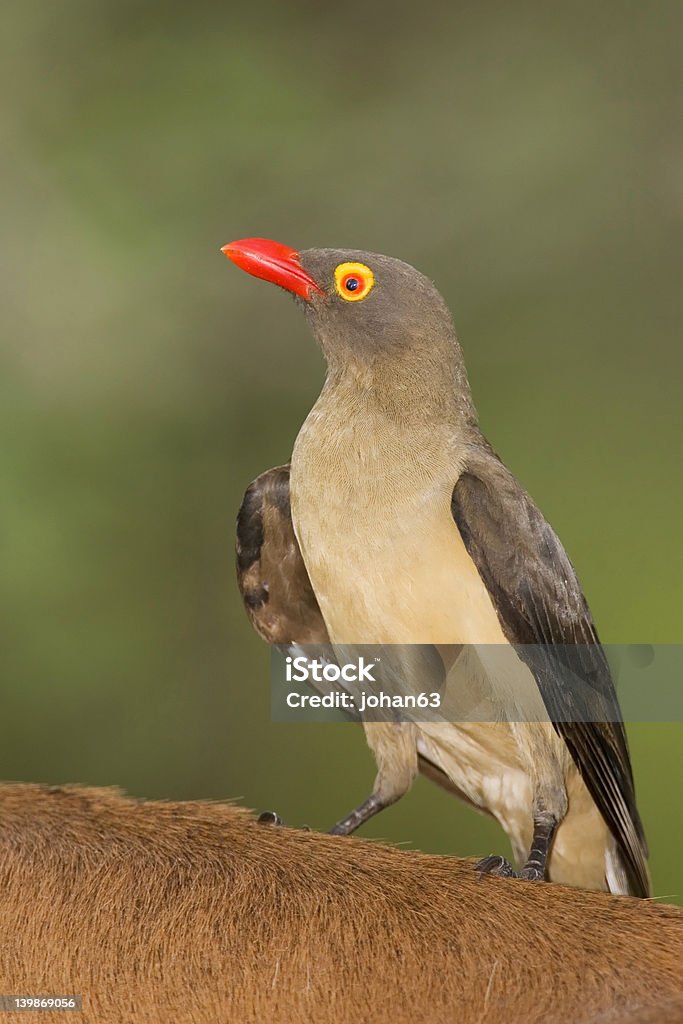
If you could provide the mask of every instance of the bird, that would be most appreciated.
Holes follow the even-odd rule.
[[[309,644],[432,645],[449,669],[448,650],[466,654],[451,658],[466,669],[478,659],[495,713],[487,720],[439,721],[363,721],[365,734],[378,766],[370,796],[331,828],[335,835],[348,835],[405,794],[419,772],[500,823],[510,840],[517,867],[495,853],[477,862],[479,874],[557,883],[647,898],[650,894],[647,844],[637,808],[628,743],[609,665],[575,571],[558,536],[480,430],[461,348],[448,307],[431,279],[400,259],[360,250],[315,248],[300,251],[269,239],[245,238],[224,245],[221,250],[238,268],[288,291],[302,311],[327,363],[324,386],[295,439],[290,462],[262,473],[248,486],[237,517],[237,576],[246,611],[257,633],[271,645],[290,650]],[[506,714],[504,705],[512,662],[515,676],[532,709],[527,716]],[[503,669],[485,663],[490,651],[508,652]]]

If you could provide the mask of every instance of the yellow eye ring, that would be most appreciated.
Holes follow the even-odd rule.
[[[370,268],[361,263],[347,262],[337,266],[335,270],[335,288],[340,297],[347,301],[359,301],[367,297],[374,284],[374,276]]]

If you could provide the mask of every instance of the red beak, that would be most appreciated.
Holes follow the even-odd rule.
[[[252,275],[280,286],[309,300],[313,291],[324,294],[322,287],[301,266],[299,252],[281,243],[264,239],[251,238],[234,241],[222,247],[221,251],[238,266]]]

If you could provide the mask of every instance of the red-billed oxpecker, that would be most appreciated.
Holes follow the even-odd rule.
[[[513,721],[503,708],[505,681],[492,669],[488,683],[494,708],[500,691],[500,716],[489,721],[363,721],[379,769],[371,796],[332,829],[343,836],[401,797],[419,771],[498,820],[509,836],[520,871],[497,855],[479,863],[480,871],[648,897],[647,845],[637,809],[626,737],[609,668],[576,574],[559,540],[534,503],[480,432],[461,350],[448,309],[432,282],[401,260],[367,252],[330,249],[297,250],[269,240],[245,239],[226,244],[222,252],[241,268],[294,294],[328,362],[324,388],[296,438],[290,464],[263,473],[248,487],[238,518],[238,577],[247,612],[258,633],[273,645],[332,644],[433,645],[439,651],[507,648],[519,667],[521,686],[547,713]],[[571,670],[590,695],[591,715],[576,714],[576,696],[558,658],[542,655],[560,649],[580,651]]]

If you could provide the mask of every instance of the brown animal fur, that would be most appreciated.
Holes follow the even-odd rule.
[[[140,802],[112,790],[0,785],[0,992],[8,994],[83,994],[83,1014],[23,1013],[1,1015],[6,1024],[73,1020],[95,1024],[217,1024],[319,1022],[385,1024],[553,1024],[673,1024],[682,1020],[683,912],[674,907],[545,884],[477,877],[471,862],[396,850],[374,843],[259,825],[247,811],[226,804]]]

